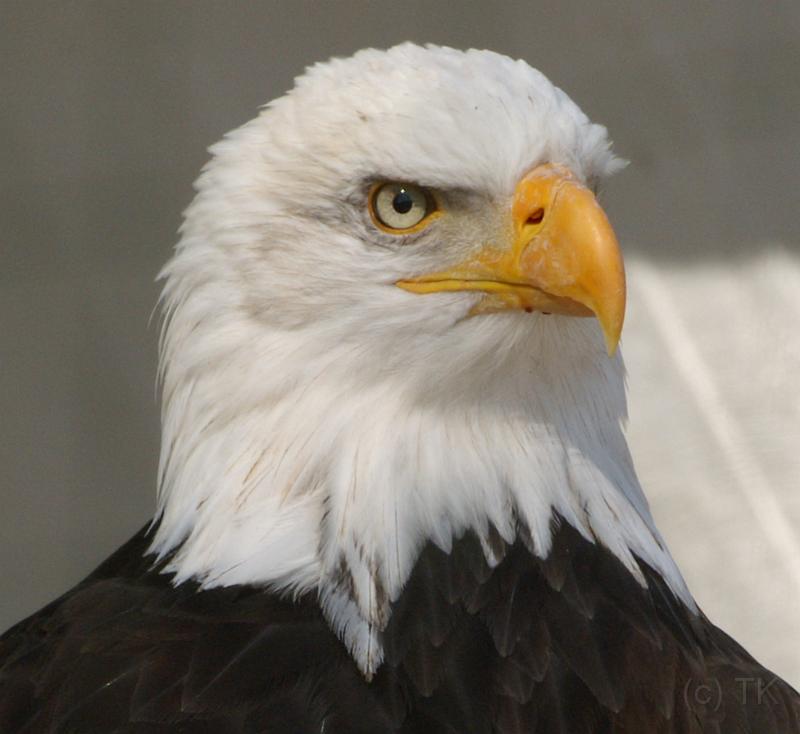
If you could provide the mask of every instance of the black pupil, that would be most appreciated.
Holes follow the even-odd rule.
[[[413,205],[413,200],[410,194],[405,189],[401,189],[394,197],[392,201],[392,205],[395,211],[400,214],[405,214],[409,212]]]

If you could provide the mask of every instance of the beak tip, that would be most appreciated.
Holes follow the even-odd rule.
[[[609,357],[613,357],[618,348],[624,321],[624,300],[622,308],[614,312],[610,313],[602,311],[594,311],[600,325],[603,335],[607,353]]]
[[[608,356],[613,357],[618,348],[619,342],[621,337],[622,325],[621,320],[619,323],[609,324],[601,323],[606,349]]]

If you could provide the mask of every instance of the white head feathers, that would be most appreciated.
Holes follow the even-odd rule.
[[[423,544],[430,540],[445,548],[469,527],[485,537],[490,523],[509,541],[524,522],[536,554],[547,555],[554,510],[588,537],[606,545],[638,576],[634,553],[656,567],[687,604],[692,601],[655,527],[636,479],[622,431],[625,408],[623,362],[608,358],[595,320],[510,312],[465,319],[477,296],[473,293],[410,294],[393,285],[398,279],[449,263],[494,233],[520,176],[542,162],[563,163],[585,181],[599,180],[618,168],[602,127],[592,124],[566,95],[528,65],[493,53],[404,45],[385,51],[369,50],[310,68],[293,90],[211,148],[213,157],[197,182],[197,196],[188,210],[175,256],[164,269],[166,321],[162,347],[163,431],[159,503],[160,525],[152,547],[161,554],[176,550],[171,566],[178,581],[194,577],[206,586],[255,583],[298,593],[317,589],[325,612],[367,674],[382,661],[378,636]],[[375,180],[412,181],[444,191],[450,215],[413,238],[400,238],[378,231],[367,214],[366,193]]]

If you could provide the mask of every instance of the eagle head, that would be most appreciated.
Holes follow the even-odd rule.
[[[292,90],[211,148],[212,157],[198,180],[174,256],[163,270],[165,324],[162,341],[163,425],[158,528],[152,548],[170,560],[176,583],[192,577],[205,586],[250,583],[299,594],[315,591],[329,620],[367,674],[381,663],[379,635],[424,543],[432,541],[444,549],[468,529],[478,533],[491,563],[490,532],[510,541],[521,535],[533,554],[547,555],[555,514],[594,542],[602,542],[639,578],[636,555],[661,571],[679,595],[689,595],[655,527],[630,460],[622,429],[625,416],[624,373],[617,346],[625,305],[624,271],[616,237],[594,194],[600,181],[619,168],[604,127],[591,123],[565,93],[528,65],[491,52],[404,44],[386,51],[368,50],[309,68]]]

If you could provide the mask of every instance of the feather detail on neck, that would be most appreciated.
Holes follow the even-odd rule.
[[[535,556],[548,557],[551,540],[551,519],[556,512],[588,539],[608,547],[640,582],[644,581],[634,555],[660,572],[677,596],[692,607],[692,599],[656,528],[636,478],[622,431],[625,409],[622,360],[585,358],[583,344],[603,345],[592,321],[563,318],[554,333],[547,317],[511,314],[486,317],[483,330],[456,324],[442,334],[439,345],[445,355],[464,338],[483,338],[482,348],[463,351],[495,355],[481,366],[442,364],[438,370],[353,373],[353,345],[341,344],[314,360],[302,351],[309,335],[260,333],[272,343],[272,359],[261,359],[257,335],[243,333],[239,351],[250,356],[244,368],[234,348],[181,376],[181,360],[172,361],[167,371],[159,529],[152,548],[162,555],[178,549],[167,570],[176,572],[176,583],[192,577],[206,587],[247,583],[295,594],[317,589],[325,613],[366,673],[375,672],[382,655],[376,634],[386,625],[391,602],[399,595],[422,546],[429,540],[445,550],[469,529],[482,539],[488,563],[492,564],[492,531],[509,543],[520,533]],[[559,368],[550,367],[530,347],[556,337]],[[167,339],[193,339],[192,331],[181,330],[183,313],[174,314]],[[279,364],[276,355],[293,355],[296,365]],[[187,343],[179,353],[193,351]]]

